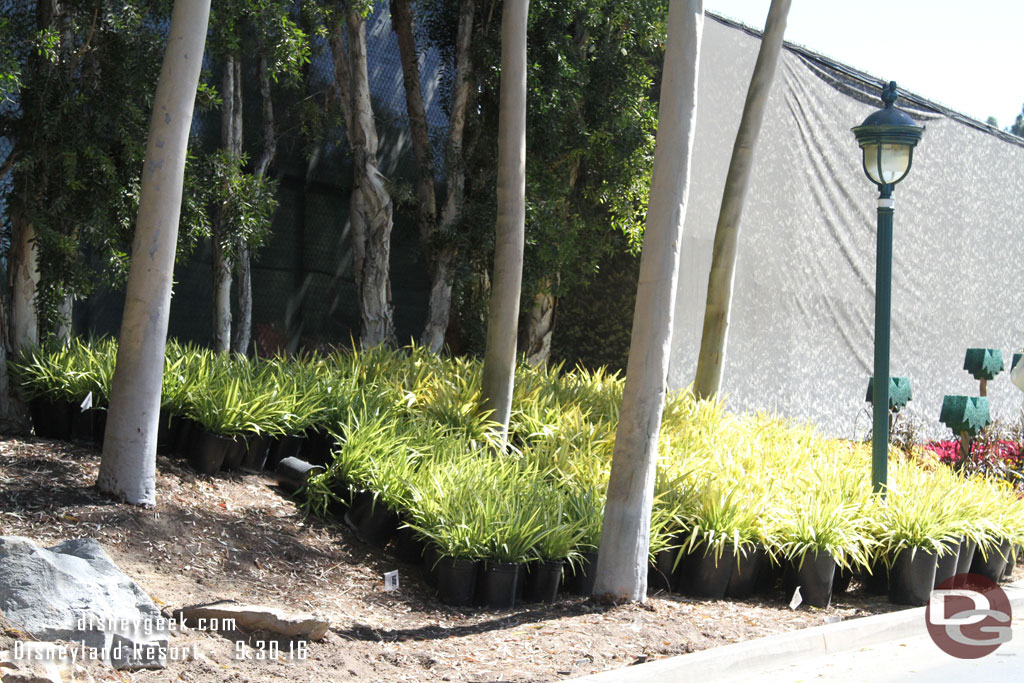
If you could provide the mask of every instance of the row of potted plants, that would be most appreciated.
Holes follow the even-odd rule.
[[[511,452],[497,456],[487,415],[479,410],[481,364],[471,359],[444,360],[421,349],[350,351],[296,358],[248,359],[170,343],[166,360],[163,403],[169,425],[186,423],[244,444],[261,434],[294,439],[319,436],[325,445],[314,457],[325,467],[300,492],[311,511],[343,517],[366,541],[384,544],[398,534],[420,548],[411,553],[434,569],[479,561],[488,567],[484,575],[523,576],[505,565],[523,563],[535,570],[545,563],[567,563],[569,577],[593,577],[587,569],[599,544],[601,519],[623,380],[602,371],[520,368],[517,373],[510,430]],[[808,597],[810,578],[890,577],[898,587],[904,558],[933,557],[936,563],[974,544],[981,558],[1011,558],[1024,537],[1024,507],[1008,486],[979,476],[965,478],[942,466],[927,470],[894,455],[886,498],[870,492],[870,454],[864,445],[824,438],[809,426],[790,423],[766,415],[730,416],[719,403],[695,400],[688,391],[669,396],[664,412],[651,539],[653,585],[711,596],[742,595],[757,584],[802,585],[806,601],[827,604],[828,597]],[[78,397],[87,383],[99,407],[109,390],[114,344],[75,341],[65,349],[41,349],[13,367],[28,397]],[[917,599],[896,593],[895,600]]]

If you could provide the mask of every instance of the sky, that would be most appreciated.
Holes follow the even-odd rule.
[[[1024,38],[1024,0],[825,0],[792,0],[784,39],[888,81],[895,80],[900,87],[981,121],[993,115],[1002,129],[1011,125],[1024,104],[1024,60],[1020,60]],[[705,9],[762,31],[771,0],[705,0]]]

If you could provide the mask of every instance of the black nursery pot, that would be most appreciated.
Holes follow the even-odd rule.
[[[162,454],[170,452],[173,448],[176,435],[175,431],[180,425],[180,421],[172,418],[167,408],[161,408],[158,417],[157,446],[157,452]]]
[[[423,561],[424,579],[429,586],[436,588],[438,585],[438,566],[441,555],[436,545],[432,543],[427,543],[424,549],[423,556]]]
[[[957,568],[959,561],[960,544],[956,544],[951,550],[948,547],[946,554],[937,558],[934,586],[936,587],[943,582],[953,577],[957,572]]]
[[[1004,541],[997,547],[988,549],[987,558],[983,556],[982,548],[976,549],[969,573],[982,575],[996,583],[1002,579],[1008,559],[1011,555],[1011,542]]]
[[[302,452],[304,459],[314,464],[326,466],[331,460],[331,453],[334,442],[333,437],[325,431],[319,428],[311,428],[306,431],[304,442],[302,446]]]
[[[716,557],[716,553],[702,543],[696,547],[684,561],[686,565],[683,574],[683,584],[677,587],[681,592],[696,597],[715,599],[723,599],[736,563],[735,548],[729,545],[724,549],[720,557]]]
[[[835,572],[833,580],[832,593],[834,595],[846,593],[854,576],[854,571],[848,568],[841,568],[837,566]]]
[[[919,606],[927,603],[935,582],[937,559],[936,553],[917,548],[904,548],[896,556],[890,569],[888,594],[890,603]]]
[[[436,561],[438,596],[442,603],[453,606],[467,606],[473,604],[476,589],[478,566],[478,561],[464,558],[453,558],[446,556]]]
[[[337,519],[344,521],[345,514],[349,511],[353,500],[353,493],[352,488],[347,481],[336,481],[331,484],[330,489],[333,495],[328,504],[328,512]]]
[[[397,530],[399,522],[399,518],[396,512],[382,502],[378,501],[371,508],[369,514],[365,516],[356,530],[357,537],[363,542],[376,547],[382,548],[386,546]]]
[[[266,462],[269,445],[269,438],[266,434],[258,433],[251,433],[244,436],[244,451],[242,459],[239,466],[242,471],[253,473],[259,473],[263,471]]]
[[[866,570],[860,574],[860,579],[865,592],[871,595],[887,595],[889,588],[889,569],[883,559],[879,558]]]
[[[1007,557],[1007,562],[1002,577],[1003,582],[1011,579],[1016,565],[1019,561],[1020,555],[1020,548],[1018,547],[1015,552],[1011,552]]]
[[[98,448],[102,449],[104,441],[107,418],[108,413],[106,409],[98,408],[91,408],[93,428],[93,435],[94,443]]]
[[[784,582],[787,598],[791,597],[799,585],[803,602],[814,607],[827,608],[830,603],[836,564],[831,554],[826,551],[819,551],[814,554],[808,553],[800,564],[799,560],[787,561],[784,573]]]
[[[279,486],[289,493],[293,493],[306,483],[307,479],[312,475],[323,470],[323,466],[311,464],[297,458],[286,458],[279,463],[275,469],[275,476]]]
[[[485,607],[492,609],[510,609],[514,607],[516,599],[517,588],[521,567],[521,563],[509,563],[489,561],[484,564],[483,581],[481,588],[481,598]]]
[[[959,554],[955,572],[956,575],[962,575],[970,572],[977,545],[975,541],[970,540],[966,537],[963,537],[959,549]]]
[[[190,467],[202,474],[211,475],[217,472],[221,467],[228,450],[234,443],[233,438],[203,430],[196,435],[194,446],[190,450],[187,456]]]
[[[759,570],[766,556],[764,548],[759,544],[741,553],[738,562],[731,565],[732,569],[728,584],[725,593],[726,597],[741,599],[749,598],[754,594]]]
[[[559,560],[557,561],[547,561],[535,563],[529,567],[523,595],[524,602],[538,602],[551,603],[556,601],[563,574],[564,562]]]
[[[406,526],[401,526],[394,535],[392,546],[395,556],[399,561],[411,564],[415,564],[421,562],[424,556],[425,545],[414,529]]]
[[[271,445],[265,465],[266,469],[271,469],[276,468],[277,464],[282,460],[289,457],[297,458],[300,456],[305,439],[301,436],[293,435],[283,435],[275,438]]]
[[[765,596],[776,594],[784,573],[784,568],[770,557],[766,553],[762,559],[760,568],[756,575],[754,588],[755,594]]]
[[[43,398],[36,398],[29,401],[29,409],[36,436],[43,438],[63,440],[69,439],[71,432],[71,415],[68,402],[64,401],[53,401]]]
[[[93,409],[81,410],[80,405],[73,401],[68,403],[68,410],[70,417],[70,437],[72,441],[82,444],[93,444],[96,439]]]
[[[382,502],[376,501],[373,493],[368,491],[362,491],[355,495],[351,506],[344,516],[344,521],[353,530],[360,541],[376,547],[385,547],[390,540],[393,534],[397,531],[399,519],[397,514]]]
[[[598,552],[587,552],[582,554],[578,563],[567,572],[565,572],[563,590],[566,593],[588,596],[593,593],[594,583],[598,556]]]
[[[230,470],[235,470],[240,469],[241,465],[246,453],[246,443],[245,438],[241,435],[235,435],[232,440],[232,444],[225,454],[225,458],[222,468]]]
[[[200,434],[204,431],[201,425],[196,421],[186,417],[181,417],[180,419],[174,446],[174,455],[181,458],[188,458],[190,454],[194,449]]]

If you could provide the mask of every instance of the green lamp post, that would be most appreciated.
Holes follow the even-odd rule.
[[[911,166],[914,148],[921,139],[924,127],[916,125],[911,117],[894,106],[897,98],[896,82],[890,82],[882,91],[881,98],[886,107],[873,113],[860,125],[852,129],[863,154],[863,167],[868,178],[878,186],[880,193],[878,201],[877,225],[874,363],[874,378],[885,377],[886,381],[873,382],[873,417],[872,484],[875,492],[883,492],[887,482],[889,382],[892,247],[894,203],[892,197],[893,187],[908,174]]]

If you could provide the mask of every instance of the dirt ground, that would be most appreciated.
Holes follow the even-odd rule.
[[[114,681],[340,681],[553,681],[840,620],[894,610],[885,600],[853,592],[834,598],[830,609],[789,609],[782,595],[743,601],[708,601],[673,595],[653,595],[645,605],[608,605],[580,597],[566,597],[551,605],[528,604],[500,612],[442,605],[423,581],[420,567],[399,562],[389,552],[363,546],[343,524],[308,518],[263,475],[222,474],[212,477],[196,475],[181,461],[158,456],[158,506],[151,511],[113,503],[93,490],[100,454],[90,448],[43,440],[0,438],[0,534],[26,536],[45,546],[76,537],[95,537],[113,559],[164,611],[226,599],[311,612],[329,619],[332,627],[323,641],[264,643],[262,634],[226,635],[190,630],[175,633],[170,646],[189,655],[171,661],[165,670],[122,672],[92,667],[94,679]],[[382,574],[397,569],[400,573],[400,589],[385,593]],[[10,648],[18,631],[0,629],[0,649]]]

